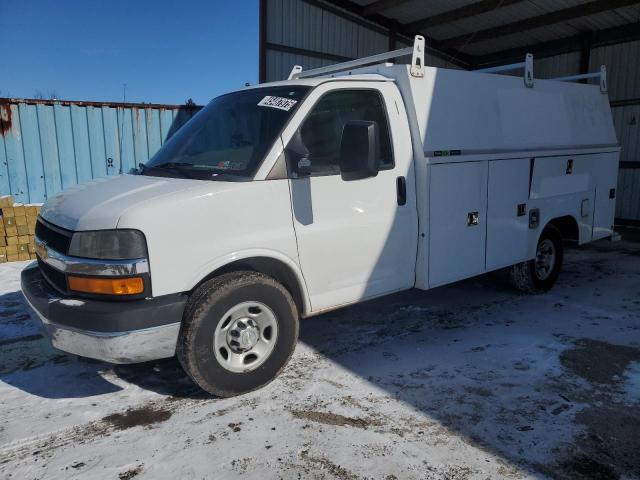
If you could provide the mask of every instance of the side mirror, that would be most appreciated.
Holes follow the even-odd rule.
[[[380,146],[378,126],[376,122],[370,121],[349,121],[344,126],[342,134],[340,149],[340,158],[339,160],[342,179],[347,181],[356,180],[377,176],[379,170]]]

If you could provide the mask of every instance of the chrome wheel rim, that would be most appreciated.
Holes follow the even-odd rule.
[[[273,351],[277,340],[278,330],[276,317],[273,311],[263,303],[254,301],[241,303],[231,308],[222,316],[217,325],[214,335],[214,351],[217,360],[223,368],[235,373],[243,373],[251,371],[257,368],[265,362]]]
[[[538,245],[535,262],[535,271],[536,275],[539,280],[546,280],[551,274],[555,266],[556,250],[553,242],[549,239],[545,239]]]

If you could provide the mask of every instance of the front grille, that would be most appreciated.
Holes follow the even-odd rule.
[[[46,243],[47,246],[58,252],[66,255],[68,252],[72,234],[72,232],[52,225],[38,217],[35,230],[36,237],[40,240]]]
[[[40,270],[45,278],[52,286],[58,290],[63,293],[67,293],[67,286],[66,277],[64,273],[57,270],[41,260],[39,255],[37,259]]]

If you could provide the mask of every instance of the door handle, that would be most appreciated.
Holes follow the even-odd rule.
[[[404,176],[399,176],[396,181],[397,191],[397,202],[400,207],[406,204],[406,180]]]

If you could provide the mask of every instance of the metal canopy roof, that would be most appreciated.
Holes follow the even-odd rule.
[[[419,33],[426,37],[428,45],[460,61],[473,66],[492,65],[520,57],[528,50],[538,56],[545,56],[590,48],[599,45],[640,38],[640,0],[323,0],[329,4],[347,10],[392,30],[403,36],[412,36]]]

